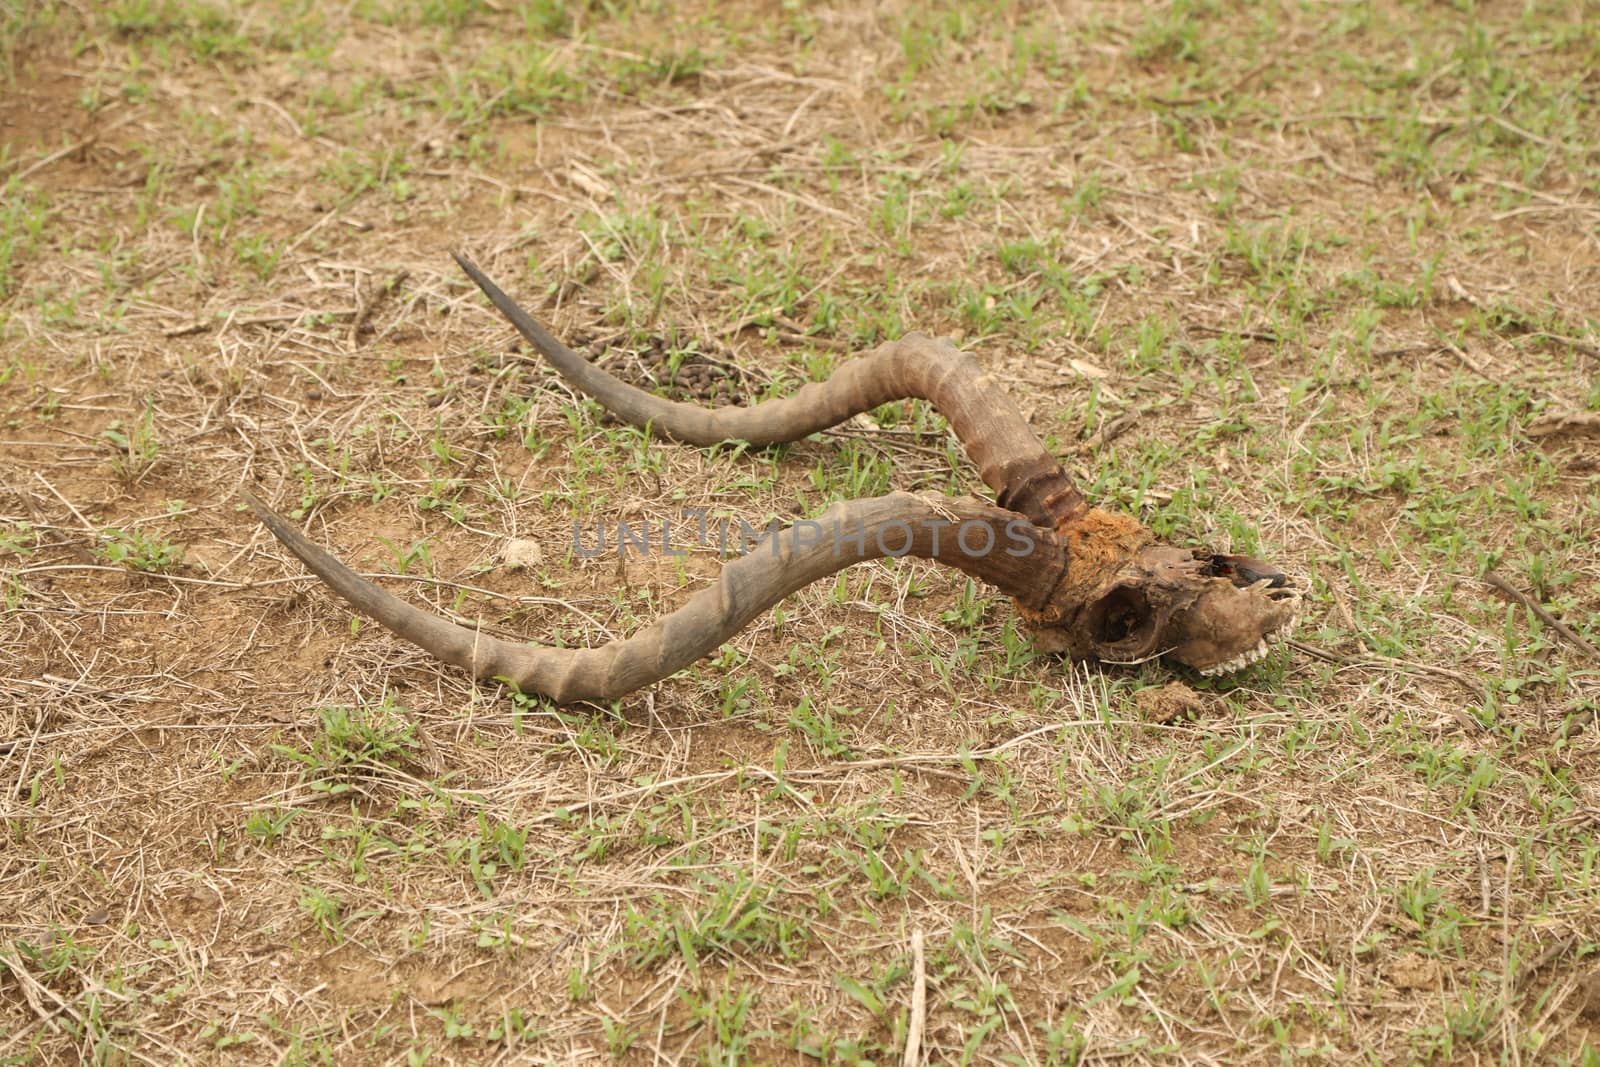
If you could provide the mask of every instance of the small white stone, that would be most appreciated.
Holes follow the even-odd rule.
[[[522,570],[535,568],[543,562],[542,549],[538,541],[530,539],[509,539],[502,548],[500,558],[503,565],[512,570]]]

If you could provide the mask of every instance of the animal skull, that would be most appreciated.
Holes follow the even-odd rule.
[[[1258,662],[1291,633],[1301,607],[1301,594],[1282,573],[1256,561],[1250,568],[1230,563],[1241,558],[1152,544],[1141,551],[1107,584],[1081,601],[1068,619],[1035,628],[1034,647],[1109,663],[1137,663],[1163,656],[1210,676],[1232,673]]]
[[[1292,631],[1302,596],[1283,573],[1260,560],[1160,545],[1137,521],[1091,507],[1006,395],[972,357],[945,343],[914,333],[847,364],[826,381],[809,383],[792,395],[744,408],[707,409],[662,399],[620,381],[570,350],[523,311],[473,264],[457,254],[458,263],[513,325],[573,387],[595,399],[618,417],[679,441],[703,445],[734,439],[760,445],[796,440],[890,401],[910,397],[926,399],[944,416],[1000,503],[900,493],[837,503],[815,522],[792,526],[768,546],[727,564],[720,583],[632,637],[593,648],[559,649],[503,641],[420,610],[362,579],[249,494],[244,495],[264,523],[304,564],[359,610],[408,640],[486,680],[500,678],[560,702],[615,698],[667,676],[715,649],[767,608],[802,586],[861,560],[888,555],[881,533],[891,528],[906,530],[906,552],[956,567],[1011,596],[1041,649],[1119,664],[1165,657],[1210,676],[1249,667]],[[1023,532],[1029,553],[969,553],[957,538],[929,533],[952,520],[986,526],[991,534]],[[808,540],[799,528],[831,523],[862,531],[851,547]]]

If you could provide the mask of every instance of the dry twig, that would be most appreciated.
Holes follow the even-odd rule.
[[[912,932],[910,944],[912,957],[913,985],[910,1013],[902,1062],[902,1067],[916,1067],[921,1061],[920,1047],[926,1019],[926,977],[924,951],[924,932],[919,928]]]
[[[1600,649],[1569,627],[1535,599],[1519,590],[1496,572],[1491,570],[1484,575],[1485,582],[1528,609],[1548,626],[1593,661],[1600,664]]]

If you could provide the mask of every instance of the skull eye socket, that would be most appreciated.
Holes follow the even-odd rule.
[[[1149,639],[1154,625],[1154,614],[1146,597],[1139,589],[1126,585],[1118,585],[1089,607],[1086,617],[1086,623],[1095,643],[1102,646],[1143,643]]]

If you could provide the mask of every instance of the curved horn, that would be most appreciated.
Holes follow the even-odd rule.
[[[886,403],[905,398],[926,399],[944,416],[1002,507],[1020,513],[1037,526],[1056,529],[1080,517],[1090,507],[1055,458],[1043,446],[999,384],[973,358],[948,343],[913,333],[846,363],[827,380],[805,384],[792,395],[748,406],[713,409],[670,401],[624,383],[583,358],[544,329],[465,256],[452,251],[453,258],[517,330],[575,388],[634,426],[648,425],[676,441],[703,446],[736,439],[760,446],[794,441]]]
[[[564,649],[514,643],[491,637],[412,606],[356,574],[245,490],[240,492],[254,512],[280,542],[357,610],[440,659],[465,669],[481,680],[505,679],[523,691],[542,693],[558,703],[613,699],[669,676],[717,648],[764,611],[802,587],[859,561],[910,554],[948,564],[999,588],[1028,612],[1044,612],[1069,577],[1066,551],[1052,532],[1029,525],[1015,514],[974,499],[896,493],[834,504],[815,520],[797,522],[726,565],[718,582],[635,635],[594,648]]]

